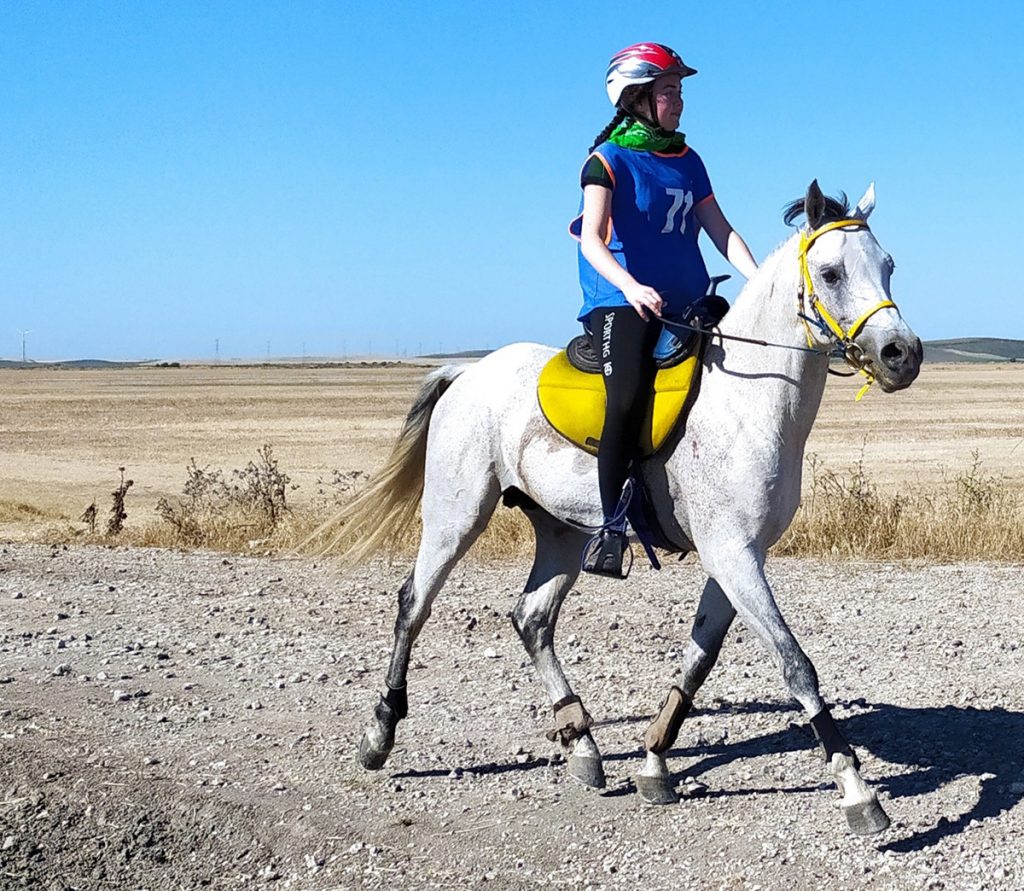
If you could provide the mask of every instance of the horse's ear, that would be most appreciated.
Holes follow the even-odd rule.
[[[804,207],[806,218],[811,229],[817,229],[820,225],[825,213],[826,205],[825,198],[820,188],[816,179],[810,184],[805,198]]]
[[[853,217],[866,222],[875,207],[875,195],[874,182],[872,182],[858,202],[853,213]]]

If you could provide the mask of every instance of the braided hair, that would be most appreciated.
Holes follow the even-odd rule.
[[[594,141],[588,150],[588,154],[593,153],[597,146],[605,142],[608,138],[622,122],[633,117],[627,111],[621,108],[617,108],[615,115],[603,130],[596,136]]]
[[[588,154],[593,152],[597,146],[606,141],[619,125],[625,121],[628,125],[639,119],[646,124],[650,125],[649,114],[638,109],[646,98],[649,107],[652,101],[649,84],[627,86],[623,91],[616,109],[616,114],[609,123],[598,135],[588,151]]]

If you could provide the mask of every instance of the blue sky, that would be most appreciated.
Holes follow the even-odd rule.
[[[19,357],[25,328],[29,358],[211,358],[218,338],[222,357],[383,354],[492,347],[520,339],[559,343],[573,334],[579,301],[574,244],[564,231],[578,204],[578,170],[590,141],[612,115],[602,84],[607,59],[617,48],[642,39],[669,43],[700,73],[686,83],[682,129],[706,162],[719,202],[759,259],[787,236],[780,209],[817,177],[827,192],[847,191],[854,200],[875,179],[879,200],[872,227],[898,264],[893,293],[908,321],[924,339],[976,335],[1024,338],[1020,279],[1024,89],[1024,5],[996,0],[975,11],[960,2],[756,3],[465,3],[257,2],[205,3],[6,3],[0,9],[0,357]],[[727,264],[705,243],[711,273],[726,271]]]

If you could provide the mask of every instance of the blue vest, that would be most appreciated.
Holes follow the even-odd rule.
[[[673,155],[628,149],[606,141],[593,152],[604,162],[613,182],[611,209],[611,229],[608,247],[615,259],[640,283],[658,291],[665,303],[664,315],[679,315],[692,303],[705,295],[709,285],[709,278],[697,241],[699,228],[694,209],[713,195],[706,169],[698,154],[687,146],[681,154]],[[579,275],[584,304],[578,317],[581,321],[595,308],[628,305],[622,291],[612,285],[597,272],[579,251]],[[579,214],[570,225],[570,233],[578,239],[581,231],[582,199]]]

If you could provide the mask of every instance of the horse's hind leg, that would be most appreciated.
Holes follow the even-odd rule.
[[[817,674],[810,660],[802,650],[782,616],[763,572],[763,554],[749,550],[731,554],[721,561],[714,555],[713,573],[743,621],[760,639],[779,665],[790,694],[803,706],[823,751],[826,763],[843,798],[840,803],[851,829],[858,834],[871,834],[884,830],[890,822],[880,805],[874,792],[867,787],[860,775],[857,757],[838,729],[820,695]]]
[[[359,749],[359,759],[364,768],[375,770],[382,768],[393,746],[398,721],[406,717],[408,707],[406,680],[412,647],[430,613],[432,604],[451,570],[487,525],[500,495],[496,479],[480,479],[476,485],[458,489],[458,499],[449,498],[446,493],[436,496],[423,495],[423,533],[414,570],[402,585],[398,595],[398,611],[394,631],[394,644],[386,681],[387,690],[375,707],[373,720],[364,732]]]
[[[605,787],[605,778],[598,749],[590,733],[591,718],[569,685],[555,651],[554,634],[560,607],[580,571],[580,556],[587,537],[560,523],[539,508],[530,508],[526,512],[533,525],[536,539],[535,559],[526,587],[513,612],[513,623],[529,655],[554,706],[555,728],[547,733],[549,740],[559,739],[563,745],[571,748],[568,760],[569,773],[585,785],[598,788]]]
[[[637,778],[637,789],[645,800],[653,804],[667,804],[679,801],[665,759],[665,753],[674,745],[682,722],[692,706],[693,699],[717,660],[722,643],[735,616],[736,612],[715,579],[708,579],[702,593],[691,633],[691,638],[685,652],[682,684],[671,688],[658,713],[644,735],[646,754],[645,763]]]

